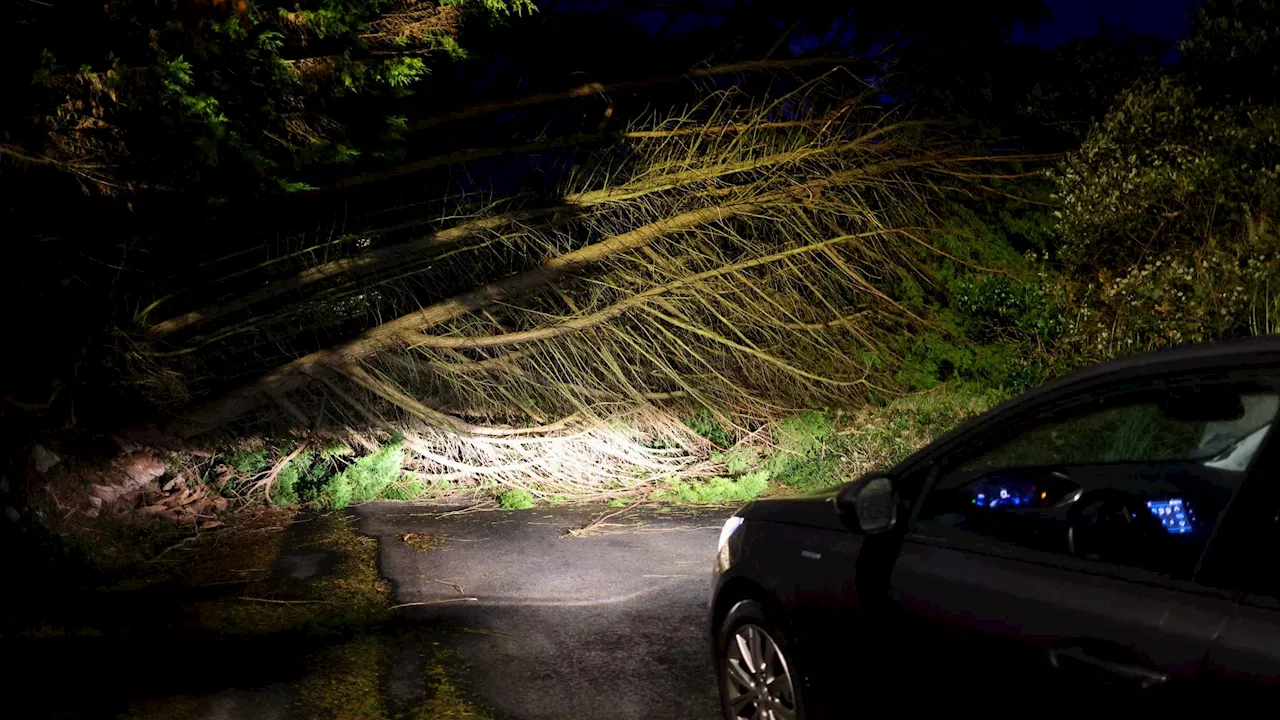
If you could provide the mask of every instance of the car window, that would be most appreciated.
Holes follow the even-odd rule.
[[[944,462],[918,516],[916,529],[924,534],[951,538],[968,544],[1050,553],[1087,561],[1130,566],[1178,576],[1189,576],[1207,543],[1215,525],[1270,433],[1280,407],[1280,393],[1268,387],[1223,384],[1198,387],[1132,387],[1062,408],[1017,426],[1003,442]]]

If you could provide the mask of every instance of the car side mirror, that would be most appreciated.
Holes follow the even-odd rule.
[[[858,530],[868,534],[875,534],[888,531],[896,525],[899,500],[889,476],[880,474],[873,474],[861,478],[845,489],[837,497],[837,503],[842,511],[848,514],[854,521]]]

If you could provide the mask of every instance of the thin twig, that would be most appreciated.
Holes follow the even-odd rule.
[[[624,508],[603,514],[593,520],[584,527],[570,530],[563,537],[580,537],[589,533],[600,527],[605,521],[629,511],[640,505],[651,501],[646,499],[642,499]]]
[[[449,586],[455,588],[460,595],[465,595],[463,587],[458,584],[447,581],[446,580],[436,579],[433,578],[431,581],[437,583]]]
[[[337,604],[327,600],[281,600],[273,599],[242,596],[237,598],[238,600],[256,602],[291,605],[298,604]]]
[[[440,600],[416,602],[404,603],[392,606],[387,610],[392,610],[406,607],[421,606],[427,606],[449,604],[463,602],[479,601],[478,597],[465,597],[463,598],[457,598]]]

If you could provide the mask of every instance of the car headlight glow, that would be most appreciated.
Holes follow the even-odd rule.
[[[729,540],[734,533],[743,523],[743,518],[738,516],[733,516],[726,521],[720,533],[719,537],[717,550],[719,551],[725,548]]]

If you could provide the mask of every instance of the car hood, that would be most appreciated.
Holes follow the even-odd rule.
[[[847,530],[848,526],[844,521],[836,505],[836,497],[843,486],[805,496],[786,498],[756,500],[743,507],[737,514],[747,520],[757,521],[761,520],[835,530]]]

